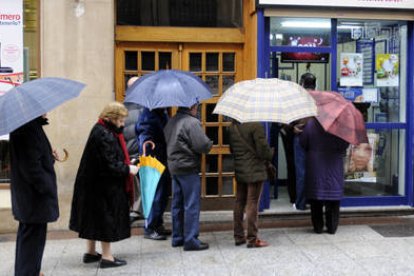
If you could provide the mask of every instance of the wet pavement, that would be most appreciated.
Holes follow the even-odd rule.
[[[122,267],[106,269],[99,269],[97,263],[83,264],[81,260],[86,244],[69,232],[65,234],[49,233],[44,256],[42,270],[46,276],[53,275],[186,275],[346,275],[414,275],[414,219],[410,216],[401,218],[394,218],[384,223],[366,224],[353,224],[351,220],[343,219],[337,233],[333,235],[327,234],[313,234],[310,226],[300,227],[283,227],[260,229],[260,237],[270,243],[270,247],[249,249],[244,246],[235,246],[231,231],[210,231],[201,233],[200,239],[210,244],[210,250],[195,252],[184,252],[182,247],[172,248],[170,239],[166,241],[155,241],[144,239],[142,235],[134,235],[129,239],[112,244],[114,256],[127,260],[128,264]],[[14,253],[15,242],[9,237],[13,235],[0,235],[0,260],[1,258],[0,275],[13,275]]]

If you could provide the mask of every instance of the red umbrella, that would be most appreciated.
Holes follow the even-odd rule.
[[[312,95],[316,102],[318,110],[318,114],[316,118],[326,131],[352,144],[356,145],[362,143],[368,143],[368,140],[365,125],[362,114],[360,112],[351,102],[342,97],[339,93],[328,91],[307,91]]]

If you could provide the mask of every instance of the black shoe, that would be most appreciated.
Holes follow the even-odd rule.
[[[166,229],[163,225],[159,227],[158,227],[157,231],[160,235],[169,236],[173,233],[172,232],[170,229]]]
[[[184,247],[184,251],[199,251],[208,249],[209,247],[208,243],[201,242],[199,246],[195,247]]]
[[[180,247],[184,245],[184,243],[182,242],[178,242],[176,243],[172,243],[172,247]]]
[[[235,245],[238,246],[245,244],[246,244],[246,239],[241,239],[243,240],[235,240]]]
[[[131,224],[136,221],[139,220],[145,219],[144,218],[141,214],[140,212],[136,211],[131,211],[129,215],[130,223]]]
[[[115,258],[114,257],[114,261],[107,260],[105,259],[101,259],[100,264],[100,268],[108,268],[122,266],[127,264],[128,263],[124,260],[122,260]]]
[[[317,234],[322,234],[323,232],[323,228],[315,228],[314,226],[314,232]]]
[[[162,235],[156,231],[151,232],[153,233],[148,234],[144,234],[144,238],[148,239],[157,240],[165,240],[168,238],[164,235]]]
[[[96,255],[87,253],[86,252],[83,256],[83,263],[90,263],[100,261],[102,256],[100,255],[102,254],[96,253]]]

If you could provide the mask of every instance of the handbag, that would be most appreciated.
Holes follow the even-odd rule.
[[[265,166],[267,174],[267,179],[271,181],[276,180],[277,176],[277,171],[275,166],[269,161],[265,161]],[[238,128],[238,125],[235,124],[235,129],[238,135],[241,139],[243,143],[257,158],[261,159],[251,145],[249,145],[245,139],[242,136]]]

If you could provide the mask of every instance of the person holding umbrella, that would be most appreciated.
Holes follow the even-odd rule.
[[[54,159],[58,157],[55,151],[52,151],[49,141],[42,127],[48,124],[46,114],[27,123],[10,133],[11,177],[12,210],[15,218],[19,223],[16,244],[15,275],[39,275],[41,267],[43,253],[46,241],[47,223],[58,220],[59,212],[57,192],[56,174],[54,168]]]
[[[167,166],[167,148],[163,130],[168,120],[168,116],[165,108],[158,108],[151,110],[145,107],[136,125],[136,132],[139,148],[140,155],[143,155],[144,151],[158,159],[166,168],[163,173],[158,183],[154,199],[144,232],[144,238],[155,240],[166,240],[166,236],[171,235],[171,230],[164,227],[163,215],[167,206],[171,179]],[[149,146],[144,149],[147,141],[152,141],[155,145],[154,149]]]
[[[200,169],[201,154],[207,154],[211,149],[213,142],[205,134],[197,117],[198,104],[194,104],[190,108],[180,107],[174,117],[169,120],[164,130],[165,136],[167,142],[168,166],[172,175],[173,191],[173,196],[171,209],[173,227],[172,236],[172,247],[183,246],[185,251],[204,250],[210,248],[207,243],[201,242],[198,238],[199,232],[200,199],[201,189],[201,185],[199,173]]]
[[[268,243],[258,238],[258,213],[259,201],[264,182],[267,178],[266,170],[264,163],[272,160],[273,152],[267,143],[263,125],[259,122],[253,122],[241,124],[234,120],[229,129],[230,149],[234,156],[235,164],[235,174],[237,182],[237,188],[236,199],[234,209],[234,231],[235,245],[238,246],[247,243],[247,248],[262,247],[268,246]],[[244,212],[246,212],[247,228],[247,237],[245,234],[243,223]]]
[[[79,237],[87,240],[87,251],[83,256],[83,263],[90,263],[100,261],[100,268],[115,267],[125,265],[126,261],[113,257],[111,250],[111,242],[122,240],[130,237],[129,209],[133,201],[133,187],[132,176],[137,174],[138,167],[130,164],[129,157],[122,131],[128,111],[122,103],[114,102],[105,106],[100,115],[98,121],[92,129],[84,150],[75,183],[69,229],[79,233]],[[96,252],[95,247],[96,241],[101,241],[102,255]]]
[[[76,81],[60,78],[42,78],[26,82],[6,92],[0,99],[0,136],[10,133],[11,188],[11,196],[13,216],[19,223],[16,241],[15,275],[43,275],[40,271],[44,249],[46,241],[47,223],[56,221],[59,216],[56,176],[54,168],[54,160],[59,160],[57,153],[51,149],[50,143],[43,129],[43,125],[47,124],[46,112],[50,111],[61,104],[70,99],[77,97],[86,85]]]

